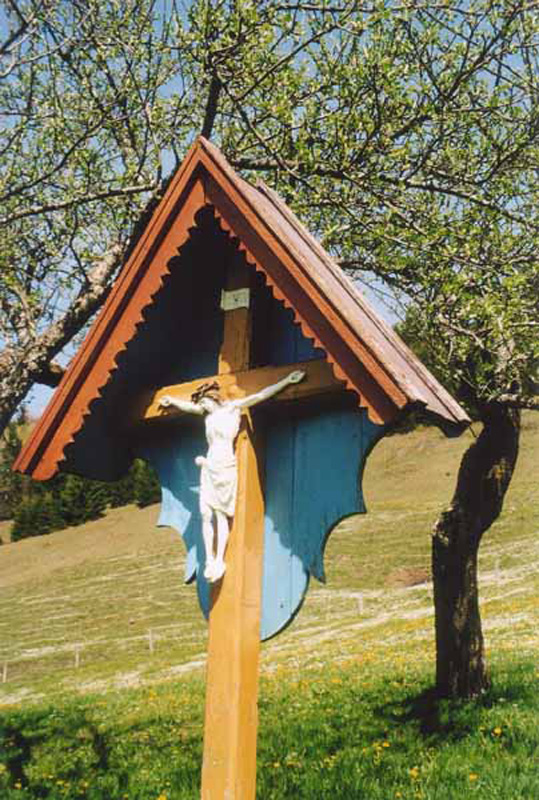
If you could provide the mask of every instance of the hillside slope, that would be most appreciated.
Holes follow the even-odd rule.
[[[131,507],[113,510],[101,521],[0,547],[0,701],[7,703],[59,693],[136,685],[201,669],[205,660],[206,626],[199,611],[194,587],[183,585],[184,550],[180,537],[172,530],[155,528],[158,507],[141,510]],[[460,458],[473,433],[451,441],[434,429],[423,429],[383,440],[371,455],[363,482],[369,514],[346,519],[332,534],[326,552],[327,586],[312,582],[304,607],[288,630],[263,647],[263,669],[272,671],[285,664],[299,670],[311,664],[350,658],[392,658],[409,650],[412,643],[433,652],[431,587],[429,581],[430,533],[437,514],[450,499]],[[485,539],[480,561],[482,604],[487,643],[494,650],[517,647],[520,652],[537,648],[539,623],[539,415],[525,416],[521,455],[504,513]]]

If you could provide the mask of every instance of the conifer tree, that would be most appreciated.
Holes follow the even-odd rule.
[[[111,508],[119,507],[130,504],[135,501],[135,492],[134,483],[135,465],[132,465],[128,473],[121,479],[113,483],[107,484],[107,493],[108,503]]]
[[[141,460],[137,460],[134,465],[134,478],[135,500],[136,504],[141,508],[160,501],[161,497],[161,489],[159,481],[154,472],[147,462]]]
[[[36,495],[24,498],[17,509],[11,531],[11,540],[14,542],[22,539],[49,533],[52,529],[54,516],[50,499],[45,495]]]
[[[25,479],[22,475],[12,472],[11,467],[21,448],[22,444],[18,429],[18,422],[14,421],[8,425],[0,442],[0,519],[8,519],[13,516],[22,499],[24,491]]]
[[[81,524],[85,522],[87,513],[86,506],[84,480],[76,475],[68,475],[65,480],[65,484],[60,494],[60,498],[61,513],[66,525],[68,526]]]
[[[85,504],[85,521],[89,521],[97,519],[102,516],[106,508],[108,500],[107,487],[103,482],[97,481],[84,481],[82,490]]]

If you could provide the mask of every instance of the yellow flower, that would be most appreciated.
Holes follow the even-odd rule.
[[[385,740],[382,744],[382,747],[387,748],[391,747],[390,746],[390,742],[386,741]]]
[[[502,733],[502,729],[501,727],[497,727],[493,729],[493,734],[496,736],[500,736]]]
[[[410,777],[413,779],[417,779],[419,776],[419,769],[416,765],[409,770]]]
[[[469,774],[469,780],[472,782],[478,780],[478,776],[479,777],[477,774],[472,772],[472,773]]]

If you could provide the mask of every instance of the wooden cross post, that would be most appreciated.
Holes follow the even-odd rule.
[[[263,455],[250,414],[244,412],[235,447],[238,470],[238,490],[235,513],[226,553],[226,572],[222,580],[212,585],[210,609],[204,744],[201,796],[203,800],[254,800],[256,783],[256,746],[258,715],[257,711],[264,523]],[[187,400],[202,383],[215,379],[224,398],[231,399],[252,394],[278,381],[297,368],[306,371],[305,380],[286,389],[271,401],[298,399],[342,390],[342,384],[334,378],[331,367],[323,360],[283,366],[250,369],[251,311],[249,307],[249,269],[245,264],[232,270],[225,293],[234,308],[225,311],[224,334],[219,360],[219,374],[160,389],[140,411],[144,420],[163,416],[159,400],[165,395]]]
[[[256,775],[256,744],[258,721],[257,705],[260,640],[260,621],[264,512],[260,457],[255,444],[251,416],[246,413],[235,446],[238,468],[238,492],[234,518],[226,554],[227,572],[221,582],[212,587],[209,632],[204,744],[201,797],[205,800],[238,799],[250,800],[255,797]],[[219,374],[229,374],[249,370],[251,315],[250,307],[225,311],[224,334],[219,361]],[[243,270],[237,269],[229,276],[227,292],[250,290],[246,264]]]

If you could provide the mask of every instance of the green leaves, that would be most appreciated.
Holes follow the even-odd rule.
[[[61,321],[86,290],[92,265],[115,243],[125,246],[148,197],[158,194],[161,175],[182,159],[193,138],[203,130],[251,180],[261,176],[279,191],[337,259],[359,273],[374,274],[419,306],[425,333],[443,342],[446,369],[461,375],[465,361],[477,358],[477,336],[490,353],[490,372],[476,388],[485,397],[507,390],[508,380],[522,384],[536,356],[537,234],[539,127],[536,99],[539,88],[539,19],[533,9],[484,0],[441,6],[376,2],[370,6],[258,2],[251,0],[194,0],[185,6],[148,0],[45,4],[27,0],[19,7],[31,24],[23,33],[16,15],[8,17],[11,33],[0,48],[0,223],[3,235],[0,277],[0,339],[27,361],[28,347]],[[58,350],[73,333],[64,331],[57,339]]]

